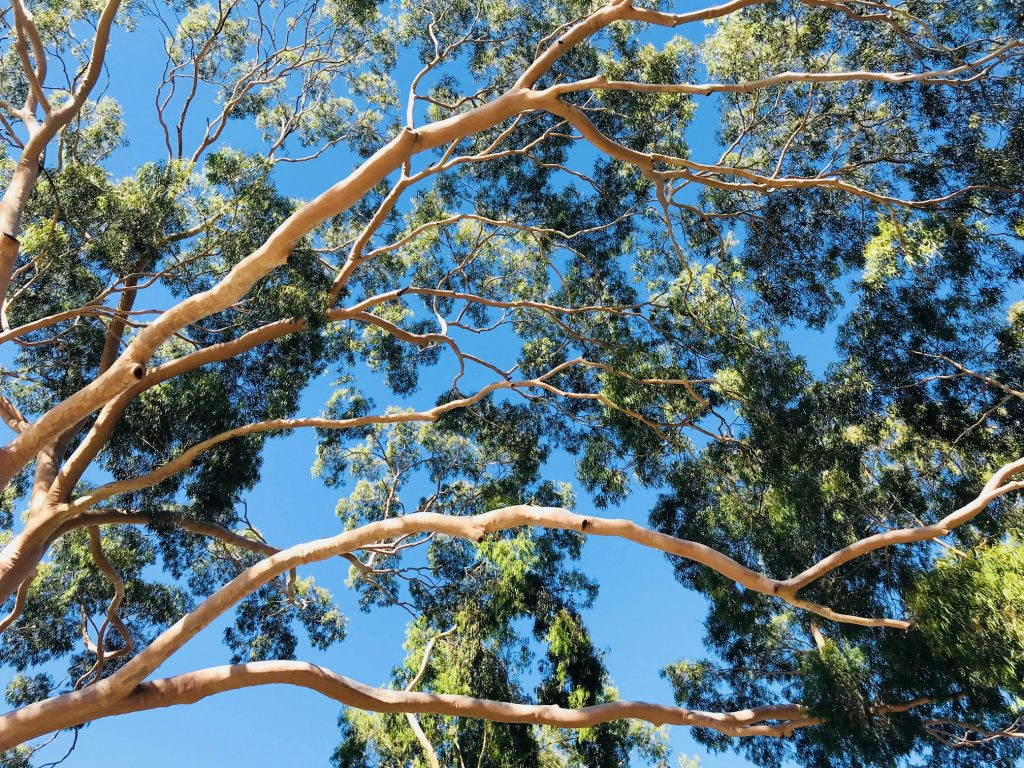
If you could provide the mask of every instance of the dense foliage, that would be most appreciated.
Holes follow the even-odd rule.
[[[707,748],[740,752],[756,766],[1015,766],[1024,749],[1024,516],[1014,462],[1024,456],[1024,208],[1024,6],[1015,1],[740,0],[702,14],[669,2],[460,0],[250,0],[14,3],[0,15],[7,38],[0,66],[1,239],[0,412],[16,435],[3,451],[3,662],[12,709],[50,698],[69,709],[92,688],[111,705],[166,632],[278,553],[244,505],[262,475],[265,444],[298,427],[318,430],[315,479],[339,490],[336,516],[310,509],[325,537],[425,511],[461,519],[520,504],[599,515],[646,487],[659,501],[633,521],[712,549],[779,585],[869,537],[937,525],[917,538],[881,542],[791,588],[761,590],[708,563],[669,553],[680,585],[706,597],[705,658],[680,660],[663,671],[679,707],[716,713],[792,704],[800,708],[730,729],[695,728]],[[598,637],[583,620],[603,579],[629,575],[580,571],[588,521],[576,526],[515,526],[474,539],[420,529],[347,550],[349,583],[323,584],[293,565],[239,593],[220,664],[294,659],[302,643],[323,650],[346,638],[345,605],[372,613],[398,604],[412,615],[390,689],[576,709],[617,701]],[[343,711],[336,767],[666,765],[665,733],[635,719],[576,728],[353,706]],[[128,73],[128,36],[164,42],[162,56]],[[4,751],[2,765],[38,763],[32,743]],[[103,709],[38,732],[78,727]]]

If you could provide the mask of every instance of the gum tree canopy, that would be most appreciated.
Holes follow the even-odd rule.
[[[665,763],[664,724],[686,726],[710,749],[738,751],[758,766],[1014,766],[1024,749],[1024,314],[1020,286],[1024,271],[1024,6],[1017,0],[734,0],[713,7],[654,1],[370,0],[14,0],[0,12],[6,38],[0,68],[3,195],[0,211],[2,418],[2,660],[11,676],[0,732],[4,766],[26,765],[47,736],[103,718],[272,683],[308,687],[343,704],[338,766],[602,766]],[[584,617],[601,579],[629,579],[629,547],[665,552],[681,584],[707,598],[706,659],[681,660],[665,669],[675,702],[620,701]],[[265,442],[301,428],[319,436],[314,475],[340,491],[337,511],[307,510],[322,539],[298,544],[265,539],[244,503],[260,476]],[[346,619],[327,586],[367,611],[398,603],[413,614],[390,685],[378,689],[295,657],[343,640]],[[157,669],[211,623],[221,620],[231,662],[160,679]],[[588,536],[619,538],[623,561],[585,575],[575,561]],[[309,570],[326,559],[349,570],[349,583],[314,582]],[[668,584],[664,596],[640,595],[653,615],[673,608]],[[639,487],[658,502],[646,510],[626,500]],[[798,337],[818,345],[809,360],[793,350]]]

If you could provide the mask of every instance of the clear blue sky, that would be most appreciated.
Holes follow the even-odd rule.
[[[313,692],[274,685],[221,695],[194,705],[119,717],[93,724],[81,733],[76,751],[65,764],[68,768],[98,766],[113,768],[245,765],[249,768],[288,766],[325,766],[337,740],[338,704]],[[671,703],[671,690],[658,671],[671,661],[705,656],[702,645],[704,604],[701,598],[679,586],[665,557],[624,542],[595,538],[586,544],[583,569],[602,576],[601,591],[589,618],[596,643],[606,651],[609,671],[622,697]],[[303,431],[269,442],[263,481],[247,498],[250,516],[269,541],[282,546],[335,533],[341,528],[333,510],[341,491],[327,489],[310,475],[316,440],[314,432]],[[400,662],[407,614],[397,609],[379,609],[369,616],[357,612],[354,594],[345,589],[346,566],[325,563],[312,570],[319,584],[333,588],[339,603],[350,617],[348,639],[324,654],[301,646],[298,656],[375,685],[387,682],[391,668]],[[153,95],[163,58],[148,56],[162,44],[153,27],[147,24],[144,32],[116,34],[109,57],[109,94],[124,106],[130,147],[119,154],[116,170],[125,174],[142,163],[165,156],[154,118]],[[220,639],[226,620],[204,632],[156,673],[163,676],[226,662],[230,654]],[[351,168],[351,158],[335,153],[301,169],[301,182],[294,191],[308,197],[337,180]],[[734,755],[708,755],[681,727],[670,732],[675,754],[698,755],[707,768],[741,768],[749,764]],[[696,155],[703,157],[714,152],[712,110],[702,109],[689,136]],[[831,337],[802,333],[793,337],[818,369],[829,357]],[[622,508],[601,513],[646,522],[655,495],[639,492]],[[307,392],[302,414],[319,413],[330,391],[326,379]],[[565,456],[556,456],[549,467],[550,479],[573,481],[573,471]],[[40,755],[49,761],[61,757],[68,742],[66,735]],[[410,74],[400,70],[396,75],[403,93]],[[590,501],[580,493],[577,509],[587,512]],[[380,405],[390,401],[383,390],[376,398]],[[432,400],[435,394],[426,390],[420,397]]]

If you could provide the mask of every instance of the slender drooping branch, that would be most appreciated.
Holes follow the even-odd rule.
[[[405,693],[414,691],[425,675],[433,649],[438,640],[442,639],[453,634],[458,627],[454,626],[447,630],[431,637],[424,648],[422,661],[417,672],[404,688]],[[423,730],[415,712],[407,711],[405,715],[406,719],[423,750],[425,756],[432,768],[441,768],[435,749]]]
[[[978,71],[994,62],[1001,62],[1024,48],[1024,41],[1010,41],[999,46],[976,61],[953,68],[920,72],[887,72],[856,70],[850,71],[805,72],[789,71],[754,80],[732,83],[651,83],[611,80],[601,76],[551,86],[542,92],[555,97],[582,91],[627,91],[643,93],[682,94],[707,96],[720,93],[736,93],[745,94],[782,85],[802,83],[850,83],[859,82],[893,84],[920,83],[949,86],[965,85],[975,82]]]

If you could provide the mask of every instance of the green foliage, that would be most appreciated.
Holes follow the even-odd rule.
[[[539,108],[417,157],[402,171],[423,177],[389,210],[397,171],[292,247],[286,263],[261,279],[232,307],[190,324],[157,348],[149,372],[286,324],[289,332],[146,387],[130,402],[75,493],[153,472],[197,444],[242,426],[312,414],[335,420],[385,416],[358,429],[319,428],[314,474],[340,494],[324,535],[420,510],[465,517],[516,504],[608,509],[642,487],[660,494],[648,522],[659,531],[715,548],[749,568],[783,580],[872,533],[936,522],[971,499],[1001,465],[1024,454],[1024,306],[1018,301],[1024,269],[1024,114],[1019,97],[1024,58],[1013,54],[983,73],[967,64],[1024,30],[1019,2],[810,3],[785,0],[751,5],[699,29],[616,23],[568,51],[539,81],[538,88],[598,77],[658,84],[716,82],[729,87],[715,97],[596,88],[562,95],[614,143],[653,158],[641,168],[599,154],[559,118]],[[155,142],[136,140],[115,72],[53,143],[21,219],[19,266],[2,312],[4,330],[38,322],[4,363],[4,395],[31,421],[93,381],[144,325],[179,300],[211,289],[255,251],[316,192],[300,159],[323,157],[332,182],[393,139],[406,124],[407,66],[426,66],[411,113],[417,125],[461,115],[510,87],[545,46],[599,5],[590,1],[436,0],[291,2],[219,5],[194,2],[127,6],[118,23],[160,30],[168,63]],[[706,655],[662,670],[679,705],[718,712],[794,701],[825,721],[782,739],[738,739],[698,728],[696,738],[712,750],[737,750],[757,765],[1011,768],[1024,754],[1022,739],[992,738],[954,749],[936,738],[930,720],[996,733],[1017,719],[1024,694],[1024,505],[1009,493],[935,545],[891,546],[852,561],[801,590],[799,597],[846,613],[914,620],[908,632],[819,621],[785,601],[741,588],[708,568],[672,557],[678,582],[707,599]],[[527,528],[467,542],[434,535],[352,553],[346,593],[329,591],[300,570],[273,580],[240,602],[224,628],[225,660],[293,659],[305,643],[322,651],[345,639],[349,606],[369,613],[397,604],[413,613],[391,685],[443,693],[576,708],[616,700],[598,631],[585,623],[599,583],[578,567],[583,535]],[[101,526],[101,548],[125,584],[120,614],[138,648],[263,555],[184,528],[211,525],[262,543],[243,503],[264,474],[263,453],[279,429],[222,441],[164,481],[119,494],[100,509],[150,523]],[[95,663],[81,637],[100,623],[115,594],[80,527],[56,538],[0,651],[12,707],[71,689]],[[571,733],[426,715],[418,720],[443,766],[563,768],[667,764],[668,748],[661,730],[620,722]],[[345,710],[333,763],[341,768],[429,765],[405,717]],[[32,6],[48,52],[78,73],[101,3],[45,0]],[[967,75],[957,86],[853,80],[732,88],[785,72],[947,70]],[[0,542],[13,537],[32,488],[29,469],[0,498]],[[545,376],[545,386],[506,388],[430,421],[408,415],[473,395],[485,384]],[[0,56],[0,91],[13,105],[30,91],[15,50]],[[361,232],[379,223],[344,285],[332,285]],[[63,460],[95,425],[91,417],[69,431]],[[68,98],[52,65],[47,86],[56,105]],[[0,156],[0,177],[10,180],[17,146]],[[3,754],[0,765],[28,766],[28,750]],[[120,668],[128,653],[96,672],[97,680]],[[111,311],[64,316],[86,305]],[[635,3],[674,12],[674,3]],[[109,318],[119,301],[126,323]]]
[[[868,660],[864,653],[855,647],[829,640],[815,653],[807,654],[802,661],[800,671],[803,687],[803,703],[811,714],[828,720],[828,730],[833,731],[844,741],[854,741],[862,737],[871,720]]]
[[[1020,613],[1024,600],[1024,550],[1018,540],[981,548],[966,556],[948,555],[940,559],[933,570],[923,575],[915,586],[908,601],[922,636],[936,659],[950,668],[965,688],[999,689],[1014,697],[1024,695],[1024,616]]]

